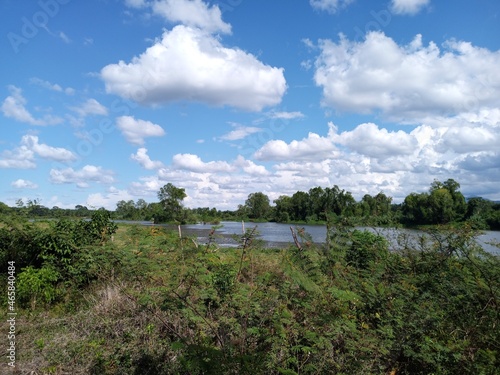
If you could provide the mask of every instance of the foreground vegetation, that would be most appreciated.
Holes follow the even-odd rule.
[[[155,374],[496,374],[500,365],[500,260],[482,251],[473,239],[476,234],[470,225],[432,229],[433,241],[413,243],[402,237],[398,249],[391,249],[384,238],[344,226],[330,226],[328,240],[324,246],[315,246],[299,228],[292,231],[294,242],[286,249],[263,249],[256,239],[256,229],[251,229],[242,237],[238,248],[217,248],[213,231],[204,245],[161,228],[113,224],[106,210],[94,211],[91,221],[67,220],[31,223],[15,216],[3,217],[0,226],[1,287],[6,290],[8,260],[16,263],[17,368],[21,373],[54,374]],[[7,302],[5,297],[1,308],[6,317]]]

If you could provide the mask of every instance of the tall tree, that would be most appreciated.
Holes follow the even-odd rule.
[[[314,187],[309,190],[309,210],[308,215],[315,215],[317,219],[325,219],[326,209],[326,198],[325,191],[320,187]]]
[[[429,193],[414,193],[414,192],[407,195],[402,205],[402,209],[404,220],[409,224],[425,224],[430,219],[429,208]]]
[[[275,220],[278,222],[286,222],[290,221],[290,219],[292,211],[292,206],[291,197],[284,195],[283,195],[275,200],[274,199],[275,207]]]
[[[291,200],[292,216],[292,220],[301,221],[305,221],[308,214],[309,200],[309,196],[306,192],[298,191],[292,195]]]
[[[459,190],[461,185],[453,179],[448,179],[443,183],[437,180],[434,180],[430,189],[430,202],[431,209],[434,213],[432,222],[439,222],[444,223],[463,218],[467,209],[467,205],[463,195]]]
[[[270,201],[267,195],[261,192],[251,193],[245,202],[245,206],[247,207],[249,213],[249,217],[253,219],[261,219],[266,217],[270,210]]]
[[[443,224],[452,221],[455,215],[453,198],[449,191],[445,188],[441,188],[432,190],[428,199],[430,211],[431,211],[430,219],[431,223],[438,224]]]
[[[158,193],[158,198],[163,207],[165,211],[165,219],[168,221],[174,220],[178,220],[181,218],[182,210],[182,202],[187,196],[184,188],[178,188],[172,184],[168,183],[161,188]]]

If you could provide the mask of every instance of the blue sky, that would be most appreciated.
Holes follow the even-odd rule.
[[[0,126],[0,201],[14,206],[17,199],[37,199],[45,206],[73,207],[78,204],[115,209],[117,201],[142,198],[153,203],[160,187],[170,182],[187,190],[186,206],[234,209],[253,192],[262,191],[272,199],[317,186],[340,186],[359,199],[365,194],[387,193],[400,203],[408,193],[426,191],[433,180],[456,179],[465,195],[500,200],[500,2],[493,0],[389,0],[385,1],[321,0],[268,1],[262,0],[51,0],[29,1],[3,0],[0,4],[1,15]]]

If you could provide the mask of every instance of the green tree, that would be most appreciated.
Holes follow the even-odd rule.
[[[76,216],[81,217],[85,217],[89,215],[90,213],[87,207],[85,206],[80,205],[76,205],[75,208],[76,213],[75,211]]]
[[[415,225],[424,224],[428,221],[430,217],[429,210],[429,204],[428,202],[429,194],[425,193],[410,193],[405,199],[402,205],[403,220],[408,224]]]
[[[326,195],[324,189],[320,187],[315,187],[309,190],[309,211],[307,215],[315,217],[318,219],[326,219]]]
[[[298,191],[292,195],[291,200],[291,216],[292,220],[299,221],[305,221],[307,217],[308,213],[309,205],[309,196],[306,192]]]
[[[123,219],[128,219],[130,220],[135,219],[136,214],[135,213],[135,207],[133,199],[128,201],[122,200],[118,202],[117,202],[115,211],[118,216],[119,217]]]
[[[459,220],[463,219],[464,215],[466,214],[467,206],[464,195],[459,191],[461,185],[453,179],[447,179],[443,184],[439,180],[434,180],[433,184],[432,182],[430,192],[432,196],[434,190],[446,189],[450,195],[452,200],[452,212],[450,221],[455,220]]]
[[[249,213],[249,217],[253,219],[265,219],[270,210],[270,201],[267,195],[261,192],[256,193],[251,193],[245,202],[245,206],[247,207]]]
[[[432,191],[428,199],[430,211],[431,213],[430,218],[430,222],[436,224],[441,224],[448,223],[453,220],[455,216],[454,205],[453,199],[449,191],[445,188],[440,188]]]
[[[339,188],[336,184],[331,188],[325,188],[326,206],[327,213],[329,214],[333,213],[338,216],[345,215],[353,215],[355,211],[356,202],[351,193]]]
[[[168,183],[161,188],[158,193],[158,197],[165,211],[167,221],[176,220],[181,219],[182,213],[182,202],[187,196],[184,188],[178,188],[172,184]]]
[[[290,215],[292,211],[292,205],[291,198],[288,196],[283,195],[278,198],[274,200],[275,208],[274,212],[275,216],[275,220],[278,222],[286,222],[290,221]]]

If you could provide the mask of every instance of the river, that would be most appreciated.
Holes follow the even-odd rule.
[[[314,243],[324,243],[326,239],[326,227],[323,225],[293,225],[269,222],[265,223],[237,222],[221,222],[222,227],[216,231],[223,235],[243,234],[243,229],[253,229],[256,225],[260,239],[269,244],[280,243],[292,243],[293,239],[291,234],[290,227],[295,228],[303,228],[311,237]],[[365,229],[384,236],[389,240],[390,246],[397,250],[397,240],[398,236],[404,236],[410,240],[415,240],[426,233],[420,230],[384,228],[361,227],[360,230]],[[500,249],[489,243],[493,242],[500,243],[500,231],[482,231],[477,240],[484,250],[496,255],[500,255]],[[182,225],[180,229],[184,228],[188,230],[199,230],[208,232],[213,226],[208,224],[194,224],[192,225]],[[230,243],[225,244],[230,246]]]

